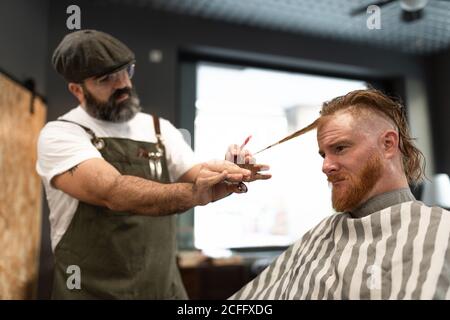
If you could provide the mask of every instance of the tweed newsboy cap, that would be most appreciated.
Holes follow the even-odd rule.
[[[96,76],[100,76],[120,70],[130,64],[135,62],[135,55],[126,45],[110,35],[100,31],[92,30],[81,30],[67,34],[60,43],[53,53],[52,62],[55,69],[60,74],[69,82],[79,83],[90,77]]]

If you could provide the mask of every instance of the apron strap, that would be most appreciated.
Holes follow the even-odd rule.
[[[163,144],[161,139],[160,122],[159,117],[154,115],[152,115],[154,127],[156,137],[159,145],[162,146]]]
[[[84,129],[89,135],[91,135],[92,138],[97,138],[95,134],[91,129],[80,124],[76,122],[68,120],[62,119],[58,119],[55,121],[60,121],[70,123],[76,124],[77,125]]]
[[[79,126],[85,130],[91,137],[91,141],[94,146],[98,149],[99,149],[103,148],[104,144],[103,140],[95,135],[94,131],[89,128],[82,125],[76,122],[68,120],[62,119],[58,119],[55,121],[60,121],[75,124]]]

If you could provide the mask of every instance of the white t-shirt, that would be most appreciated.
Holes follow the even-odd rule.
[[[46,124],[40,133],[38,141],[38,156],[36,169],[43,181],[50,210],[51,238],[53,251],[66,231],[73,217],[78,205],[78,200],[55,188],[50,185],[51,179],[57,175],[65,172],[83,161],[94,158],[102,158],[101,154],[91,143],[91,136],[82,128],[76,124],[60,121],[53,121]],[[99,137],[106,137],[127,138],[132,140],[156,143],[157,140],[155,134],[152,116],[144,113],[139,113],[130,121],[123,123],[115,123],[107,121],[98,120],[88,115],[82,107],[78,106],[59,118],[75,122],[89,128]],[[170,179],[174,182],[196,164],[192,149],[185,141],[181,133],[167,120],[160,118],[160,125],[162,140],[166,149],[166,155]]]

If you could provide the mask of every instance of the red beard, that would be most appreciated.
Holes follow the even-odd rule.
[[[357,207],[368,193],[372,190],[375,185],[380,178],[382,174],[383,165],[380,158],[377,154],[373,154],[369,158],[366,164],[357,175],[345,173],[341,173],[329,176],[327,180],[331,183],[342,181],[341,184],[334,185],[332,189],[332,204],[334,209],[338,212],[348,211]]]

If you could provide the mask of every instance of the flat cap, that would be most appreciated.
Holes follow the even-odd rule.
[[[135,55],[128,47],[117,39],[106,33],[94,30],[81,30],[67,34],[54,51],[52,59],[52,63],[57,72],[63,76],[69,82],[79,83],[90,77],[96,76],[100,76],[120,70],[135,61]]]

